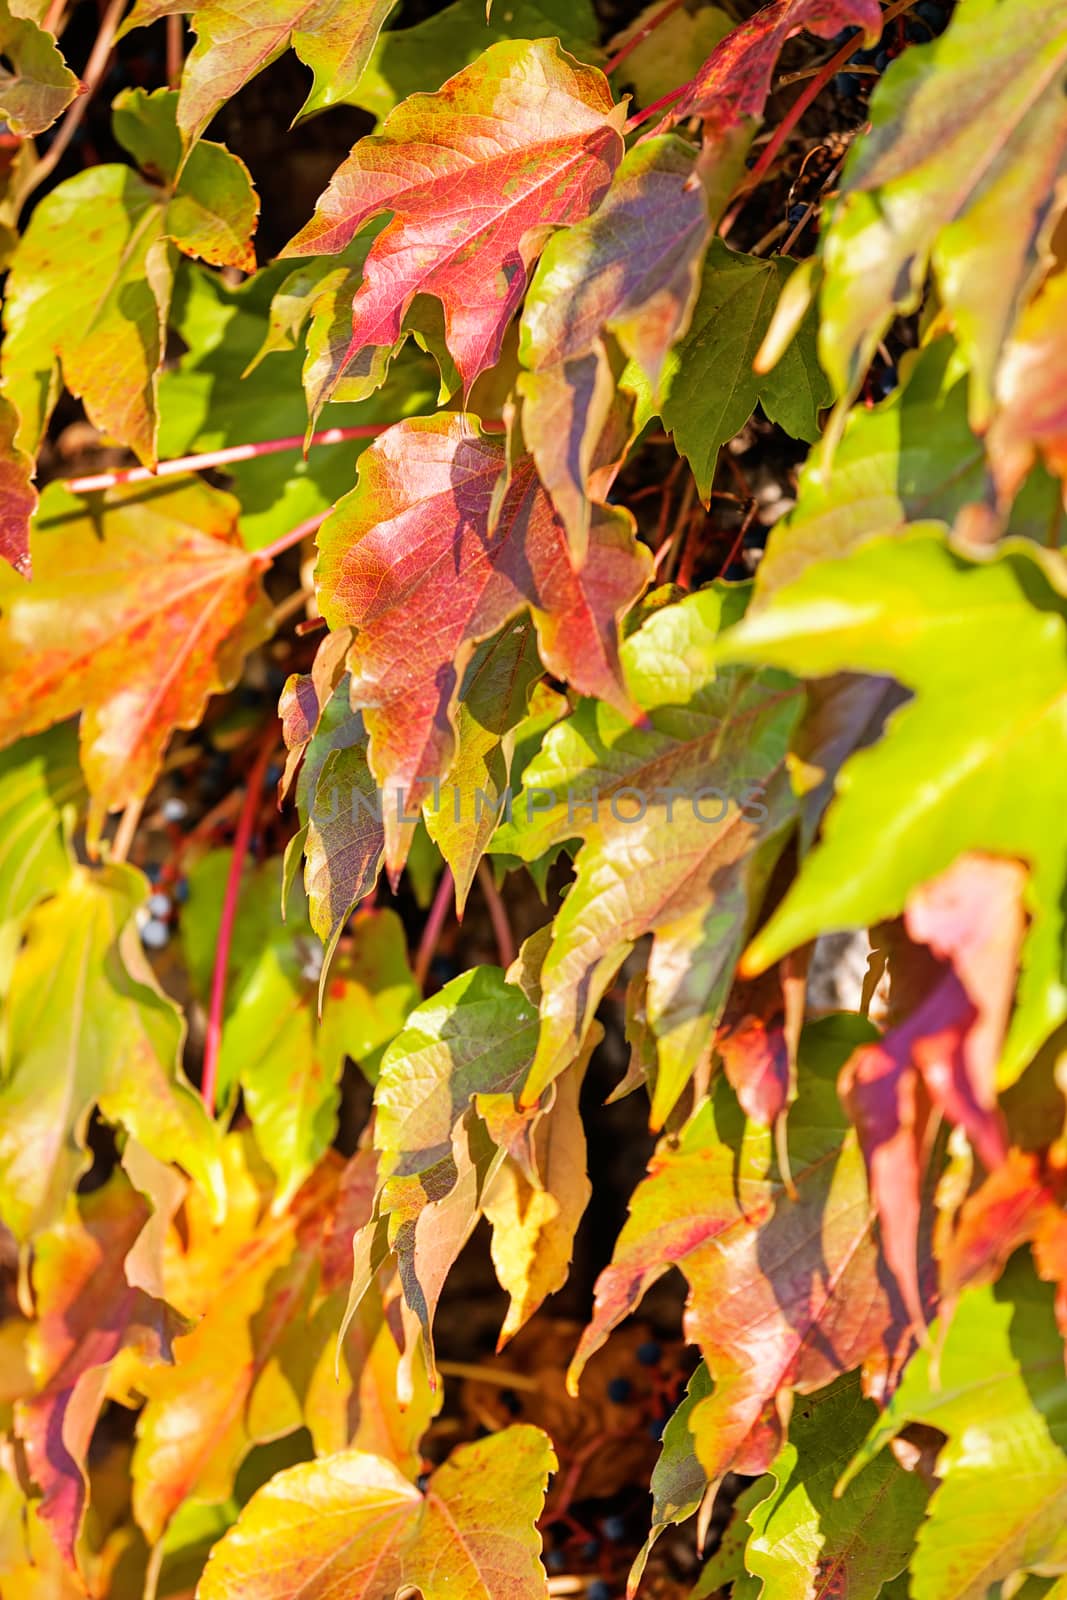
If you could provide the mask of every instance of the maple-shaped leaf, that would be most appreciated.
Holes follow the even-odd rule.
[[[544,665],[583,692],[628,707],[618,662],[618,619],[646,585],[651,565],[647,550],[636,543],[629,513],[598,507],[585,563],[575,569],[564,530],[528,459],[514,463],[505,481],[505,442],[482,433],[474,419],[458,413],[403,421],[380,437],[361,459],[358,485],[320,529],[317,589],[321,610],[331,628],[352,627],[357,633],[347,656],[352,708],[362,712],[369,736],[368,763],[383,792],[387,865],[394,876],[403,865],[416,811],[435,779],[446,780],[456,752],[455,701],[474,647],[528,607],[534,616]],[[494,498],[499,489],[503,497],[493,520]]]
[[[482,966],[455,979],[410,1014],[406,1026],[385,1052],[375,1090],[375,1147],[378,1153],[378,1178],[374,1213],[357,1248],[357,1264],[349,1304],[351,1312],[369,1288],[378,1265],[392,1251],[396,1256],[407,1305],[420,1324],[432,1371],[432,1324],[441,1284],[479,1216],[487,1183],[503,1159],[503,1152],[493,1144],[477,1111],[486,1097],[513,1096],[527,1076],[537,1037],[537,1006],[496,967]],[[448,1207],[447,1226],[441,1217]]]
[[[85,787],[78,762],[77,740],[72,726],[66,725],[18,742],[0,754],[0,966],[5,978],[19,950],[23,918],[41,901],[61,889],[71,876],[75,858],[70,843],[76,819],[86,800]]]
[[[923,997],[908,1017],[877,1042],[858,1050],[842,1072],[840,1095],[857,1126],[870,1174],[871,1193],[879,1213],[884,1253],[917,1326],[923,1325],[923,1310],[918,1275],[918,1244],[924,1152],[930,1108],[962,1127],[987,1168],[996,1169],[1008,1151],[1003,1121],[996,1108],[998,1060],[1014,996],[1018,955],[1024,929],[1022,898],[1026,874],[1018,862],[964,855],[935,880],[910,894],[903,920],[911,940],[928,948],[939,966]]]
[[[677,1265],[690,1285],[684,1325],[687,1337],[699,1346],[714,1379],[713,1391],[688,1418],[698,1458],[712,1480],[729,1468],[748,1473],[766,1470],[779,1446],[789,1389],[807,1395],[855,1366],[864,1366],[866,1392],[876,1392],[895,1378],[911,1346],[903,1308],[884,1272],[876,1245],[861,1152],[839,1106],[834,1079],[844,1057],[874,1029],[861,1017],[843,1015],[808,1025],[801,1042],[798,1096],[789,1113],[788,1144],[794,1199],[776,1163],[771,1132],[744,1119],[724,1079],[675,1139],[662,1142],[633,1198],[610,1264],[598,1278],[592,1322],[583,1336],[568,1379],[574,1389],[585,1363],[661,1275]]]
[[[759,402],[765,414],[793,436],[810,441],[818,436],[818,412],[832,397],[815,355],[815,318],[807,318],[794,343],[771,372],[761,377],[752,367],[792,263],[782,255],[766,259],[735,252],[716,237],[709,246],[699,290],[685,336],[668,357],[662,380],[663,403],[654,406],[693,470],[699,491],[705,501],[710,493],[720,446],[739,432]]]
[[[166,16],[189,13],[198,38],[183,67],[177,111],[177,125],[187,147],[198,141],[217,112],[252,79],[290,48],[313,73],[313,85],[294,121],[352,98],[381,28],[396,0],[243,0],[236,6],[216,0],[137,0],[119,36]]]
[[[336,1131],[341,1073],[347,1055],[373,1064],[419,998],[407,964],[404,931],[395,913],[383,909],[364,913],[342,955],[334,963],[318,1009],[321,950],[306,929],[306,909],[290,903],[283,923],[280,904],[281,862],[278,857],[245,874],[230,949],[217,1093],[222,1104],[240,1089],[258,1144],[278,1179],[275,1207],[284,1207],[326,1152]],[[181,934],[203,998],[208,996],[230,853],[210,853],[189,871],[189,900],[182,913]]]
[[[255,269],[251,239],[258,216],[258,202],[246,166],[219,144],[203,144],[182,168],[180,143],[174,123],[175,95],[169,91],[127,90],[116,99],[114,135],[144,168],[144,177],[122,164],[96,165],[59,185],[38,203],[12,262],[4,308],[3,376],[5,393],[20,413],[18,445],[35,456],[63,382],[98,427],[129,445],[146,464],[156,463],[157,377],[163,353],[174,270],[179,251],[214,265]],[[95,270],[86,275],[82,263],[91,254]]]
[[[966,850],[1017,858],[1031,867],[1024,903],[1030,922],[1020,960],[1020,989],[998,1073],[1001,1086],[1014,1081],[1042,1042],[1067,1014],[1067,981],[1063,953],[1063,887],[1067,877],[1067,836],[1059,825],[1059,779],[1067,716],[1067,605],[1058,557],[1023,541],[1011,541],[993,560],[968,560],[919,524],[902,538],[867,542],[842,561],[815,563],[721,641],[720,659],[771,663],[811,677],[843,670],[894,675],[915,697],[890,717],[882,740],[844,763],[819,845],[807,856],[798,879],[745,955],[745,966],[754,973],[824,930],[868,926],[901,913],[912,889],[935,878]],[[1022,796],[1016,779],[1021,764],[1029,776]]]
[[[67,1196],[90,1162],[84,1139],[94,1104],[107,1120],[120,1124],[161,1160],[179,1162],[217,1201],[220,1178],[215,1131],[199,1099],[182,1077],[178,1063],[184,1028],[179,1011],[159,990],[142,950],[133,916],[149,892],[146,880],[132,868],[115,864],[96,871],[78,866],[57,895],[37,908],[25,922],[25,941],[13,969],[5,1001],[4,1075],[0,1085],[0,1215],[20,1241],[59,1221]]]
[[[172,1360],[172,1338],[186,1330],[187,1322],[163,1301],[128,1283],[123,1263],[148,1218],[149,1209],[122,1173],[115,1173],[104,1187],[69,1201],[61,1221],[35,1239],[32,1278],[36,1316],[30,1339],[30,1362],[36,1393],[15,1405],[15,1428],[24,1444],[30,1473],[45,1495],[39,1508],[64,1559],[72,1566],[86,1501],[86,1462],[92,1434],[106,1397],[109,1365],[122,1349],[135,1350],[144,1363]]]
[[[19,682],[19,694],[6,696],[0,719],[0,745],[79,713],[82,765],[91,796],[89,838],[97,841],[106,814],[149,792],[173,729],[197,725],[209,695],[233,683],[247,650],[265,637],[269,613],[256,562],[239,541],[234,500],[198,480],[180,487],[130,486],[79,500],[54,483],[45,490],[34,532],[35,579],[30,584],[0,568],[0,670]]]
[[[937,1482],[912,1562],[909,1593],[916,1600],[984,1600],[993,1585],[1029,1571],[1051,1574],[1067,1571],[1067,1392],[1064,1381],[1063,1342],[1053,1314],[1051,1290],[1036,1281],[1029,1260],[1018,1254],[997,1285],[966,1291],[942,1340],[934,1329],[938,1349],[916,1353],[901,1384],[842,1482],[847,1498],[849,1478],[892,1438],[912,1423],[923,1423],[948,1436],[936,1460]]]
[[[325,1600],[342,1592],[350,1600],[391,1600],[409,1587],[429,1598],[454,1594],[476,1600],[543,1600],[547,1579],[540,1561],[541,1540],[535,1526],[556,1459],[547,1435],[533,1426],[517,1425],[457,1449],[430,1477],[423,1493],[386,1461],[361,1452],[345,1452],[281,1472],[255,1494],[233,1528],[215,1548],[197,1591],[201,1600],[277,1600],[299,1594],[303,1600]]]
[[[488,45],[504,39],[530,39],[558,38],[564,50],[584,61],[600,60],[598,17],[588,0],[510,0],[507,7],[486,8],[483,0],[456,0],[436,13],[423,17],[412,26],[390,28],[379,36],[353,100],[382,120],[398,103],[416,93],[436,91],[443,82],[474,62]]]
[[[13,8],[8,0],[2,0],[0,7],[0,47],[5,63],[0,72],[0,114],[11,133],[20,138],[33,138],[51,126],[81,91],[79,81],[66,65],[52,33],[38,23],[23,7]]]
[[[31,571],[29,544],[30,522],[38,503],[37,493],[32,483],[33,465],[31,457],[15,443],[19,421],[18,414],[8,399],[0,394],[0,556],[22,575],[28,577]]]
[[[689,324],[709,229],[705,196],[694,176],[695,154],[681,139],[665,136],[637,144],[624,158],[602,202],[593,215],[554,235],[546,246],[527,295],[520,331],[520,357],[526,370],[519,379],[522,435],[580,553],[584,550],[590,515],[586,492],[596,450],[613,404],[615,385],[604,340],[610,334],[656,389],[670,347]]]
[[[800,471],[796,509],[773,528],[764,557],[757,568],[752,609],[757,612],[773,592],[789,582],[814,561],[844,556],[858,544],[881,533],[903,532],[911,520],[942,521],[949,528],[966,508],[992,499],[991,472],[982,441],[972,433],[967,417],[966,380],[955,363],[953,342],[942,337],[921,350],[906,383],[876,407],[859,403],[848,412],[830,464],[816,451]],[[1044,544],[1055,505],[1055,485],[1036,474],[1013,505],[1005,531],[1029,536]]]
[[[637,727],[605,703],[584,702],[570,718],[550,730],[540,753],[526,768],[511,818],[495,835],[494,848],[534,862],[553,846],[580,837],[576,879],[553,924],[553,940],[541,974],[541,1026],[537,1055],[523,1094],[531,1102],[576,1055],[600,1000],[634,943],[648,932],[656,934],[648,966],[647,1017],[659,1049],[651,1122],[661,1128],[707,1048],[730,987],[754,906],[795,809],[785,763],[789,737],[803,704],[799,688],[780,676],[716,670],[713,664],[717,631],[738,612],[737,590],[711,589],[655,612],[621,647],[627,685],[646,719]]]
[[[835,1484],[878,1417],[877,1406],[863,1397],[859,1373],[849,1373],[824,1390],[796,1401],[790,1418],[789,1439],[763,1479],[757,1503],[748,1509],[749,1536],[744,1553],[745,1568],[761,1581],[761,1594],[779,1600],[829,1600],[843,1594],[850,1600],[878,1600],[884,1585],[906,1570],[930,1490],[919,1473],[905,1471],[887,1450],[853,1479],[843,1497],[835,1498]]]
[[[632,1567],[627,1583],[627,1597],[632,1596],[638,1589],[649,1553],[665,1529],[686,1520],[699,1510],[708,1488],[708,1476],[695,1454],[689,1424],[693,1410],[711,1394],[712,1382],[706,1363],[701,1360],[687,1384],[685,1393],[663,1429],[661,1451],[651,1477],[650,1486],[653,1502],[651,1524],[648,1536]]]
[[[284,255],[331,255],[344,249],[362,225],[386,210],[394,214],[366,257],[363,281],[354,297],[348,365],[355,359],[371,387],[378,386],[388,357],[401,343],[403,318],[416,294],[434,294],[444,307],[446,342],[466,389],[499,358],[505,326],[523,298],[532,264],[552,228],[584,217],[602,196],[622,155],[623,107],[614,105],[607,82],[598,69],[580,65],[551,40],[498,42],[447,82],[436,95],[414,95],[389,114],[379,134],[359,140],[319,201],[313,218],[287,247]]]
[[[151,1542],[159,1538],[184,1499],[214,1504],[230,1496],[235,1473],[253,1444],[279,1438],[306,1424],[319,1450],[356,1444],[363,1448],[393,1447],[404,1462],[433,1412],[424,1380],[403,1419],[394,1401],[398,1352],[391,1330],[382,1331],[382,1302],[376,1298],[363,1320],[351,1325],[339,1355],[337,1336],[352,1259],[352,1235],[367,1220],[373,1191],[373,1159],[360,1151],[347,1165],[331,1152],[287,1205],[278,1208],[271,1178],[248,1137],[230,1136],[224,1147],[228,1209],[219,1223],[192,1189],[169,1229],[162,1261],[167,1301],[196,1323],[189,1333],[175,1340],[172,1367],[138,1370],[134,1385],[147,1401],[139,1417],[133,1467],[135,1518]]]
[[[700,161],[713,196],[712,211],[718,217],[731,189],[743,172],[743,158],[764,114],[779,56],[788,39],[803,29],[827,40],[847,25],[859,25],[872,43],[882,31],[881,10],[876,0],[774,0],[722,38],[663,120],[666,126],[699,115],[703,120],[704,147]]]
[[[1062,0],[1024,0],[1007,8],[992,0],[978,0],[956,9],[944,34],[927,44],[907,50],[893,62],[871,98],[871,130],[850,149],[839,196],[821,240],[820,356],[839,393],[853,393],[894,315],[917,308],[931,264],[942,303],[971,369],[971,421],[977,428],[990,419],[996,366],[1048,243],[1051,201],[1067,160],[1067,111],[1061,86],[1067,59],[1067,7]],[[1014,219],[1011,229],[1001,226],[1006,213]]]

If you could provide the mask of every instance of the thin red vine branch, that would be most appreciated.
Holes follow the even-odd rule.
[[[507,969],[515,959],[517,952],[516,944],[505,905],[488,862],[483,858],[477,867],[477,878],[488,909],[501,966]]]
[[[267,769],[278,743],[278,725],[274,721],[263,739],[249,778],[235,833],[217,940],[204,1049],[201,1094],[209,1115],[214,1117],[228,964],[244,864],[254,827],[257,809]]]
[[[284,551],[297,545],[304,539],[315,533],[330,513],[331,507],[310,517],[268,545],[254,552],[253,556],[256,561],[264,565],[268,564]]]
[[[635,50],[676,10],[683,4],[685,0],[666,0],[666,2],[604,65],[603,70],[605,74],[611,74]]]
[[[420,992],[424,990],[431,963],[454,896],[454,881],[451,869],[446,866],[439,881],[432,905],[423,930],[413,968],[413,976]]]
[[[102,18],[82,79],[82,92],[68,108],[47,152],[37,161],[18,193],[18,203],[20,208],[32,192],[39,187],[58,165],[85,115],[89,104],[106,73],[114,43],[114,38],[126,7],[126,0],[111,0]]]
[[[149,482],[159,478],[236,463],[284,451],[304,448],[305,436],[297,435],[253,443],[242,444],[159,462],[155,468],[140,466],[65,480],[63,486],[70,493],[86,493],[132,483]],[[379,436],[393,423],[371,423],[343,428],[335,427],[312,434],[307,445],[326,445]]]

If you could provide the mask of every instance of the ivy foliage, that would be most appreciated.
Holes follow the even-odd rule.
[[[89,5],[1,0],[0,445],[0,1596],[545,1600],[551,1592],[795,1600],[1030,1600],[1067,1591],[1067,560],[1067,0],[782,0],[621,8],[546,0],[456,0],[399,17],[385,0],[111,0],[89,51],[76,42]],[[652,1151],[615,1239],[598,1238],[591,1310],[553,1367],[539,1357],[559,1332],[543,1304],[577,1273],[591,1197],[589,1088],[609,1073],[610,1111]],[[291,196],[219,139],[279,69],[309,73],[291,137],[320,129],[332,163],[287,243]],[[672,1267],[685,1282],[678,1381],[650,1388],[655,1451],[629,1378],[597,1376],[645,1298]],[[491,1362],[455,1361],[446,1306],[480,1250],[503,1292],[499,1345],[516,1340],[505,1403]],[[606,1556],[575,1537],[578,1487],[612,1456],[646,1513]],[[117,41],[156,40],[159,71],[110,99],[112,161],[75,139]],[[846,933],[868,954],[865,979],[823,1003],[828,936]],[[458,937],[439,955],[446,919],[484,906],[498,957]],[[646,1337],[635,1361],[660,1373],[661,1346]],[[582,1432],[599,1390],[614,1419]],[[73,431],[99,472],[69,466]]]

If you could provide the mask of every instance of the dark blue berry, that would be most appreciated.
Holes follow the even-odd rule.
[[[500,1395],[501,1402],[509,1414],[514,1417],[520,1414],[522,1409],[521,1402],[515,1391],[510,1388],[504,1388]]]
[[[161,867],[157,864],[149,864],[144,870],[149,882],[154,885],[160,881],[161,873]]]
[[[167,823],[179,824],[185,821],[188,815],[188,804],[179,797],[170,797],[164,803],[162,809],[163,818]]]
[[[276,786],[282,777],[283,769],[281,765],[277,763],[271,763],[266,770],[265,779],[265,783],[268,788],[272,788]]]
[[[177,904],[185,904],[189,898],[189,885],[187,879],[183,878],[176,882],[173,888],[173,898]]]
[[[591,1561],[596,1559],[599,1553],[600,1546],[598,1540],[594,1538],[584,1542],[580,1549],[580,1553],[583,1559],[587,1561]]]
[[[162,950],[168,944],[171,934],[171,930],[165,922],[155,918],[149,918],[144,924],[140,931],[141,939],[146,948],[154,950]]]
[[[859,32],[858,27],[845,27],[838,32],[830,41],[830,45],[835,51],[840,48],[851,38],[856,36]]]
[[[795,225],[805,219],[809,213],[809,206],[803,203],[799,203],[791,206],[789,210],[787,219],[790,224]]]
[[[626,1537],[627,1532],[625,1518],[620,1515],[611,1515],[604,1518],[601,1524],[601,1528],[604,1536],[609,1542],[616,1543],[622,1542]]]
[[[861,90],[861,81],[859,77],[853,74],[841,72],[837,74],[834,81],[840,95],[846,99],[856,98]]]
[[[916,7],[916,15],[933,28],[939,28],[943,27],[946,15],[944,6],[936,3],[932,0],[922,0]]]
[[[429,1482],[430,1474],[425,1472],[419,1474],[416,1479],[416,1486],[420,1492],[425,1492]]]
[[[872,376],[870,384],[871,390],[876,399],[881,399],[892,393],[897,386],[899,380],[896,368],[890,367],[881,370]]]
[[[877,50],[873,48],[865,48],[857,51],[853,56],[849,58],[847,65],[871,65]]]
[[[611,1589],[603,1579],[595,1579],[588,1587],[586,1591],[586,1600],[613,1600]]]
[[[883,73],[889,65],[890,59],[889,53],[885,50],[880,50],[874,59],[874,66],[879,73]]]
[[[563,1571],[567,1565],[567,1558],[565,1552],[561,1549],[552,1549],[545,1555],[545,1565],[548,1571],[558,1573]]]
[[[614,1403],[622,1404],[629,1400],[632,1391],[630,1381],[625,1377],[621,1376],[611,1379],[607,1387],[608,1398]]]
[[[648,1340],[639,1345],[636,1351],[636,1359],[642,1366],[651,1367],[657,1365],[662,1357],[662,1350],[660,1344],[654,1340]]]
[[[656,1418],[649,1422],[647,1430],[649,1437],[657,1442],[661,1440],[666,1424],[666,1418]]]

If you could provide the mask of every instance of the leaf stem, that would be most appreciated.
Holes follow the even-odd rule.
[[[761,181],[799,120],[817,96],[857,50],[857,39],[854,34],[820,68],[787,112],[764,148],[759,158],[735,192],[735,198],[748,192]],[[917,0],[898,0],[884,11],[882,18],[882,31],[895,17],[915,4]]]
[[[254,552],[253,559],[266,566],[280,554],[298,544],[315,532],[330,514],[331,508],[307,519],[268,545]]]
[[[126,7],[126,0],[111,0],[102,18],[82,79],[82,92],[69,107],[48,149],[32,169],[18,195],[19,210],[28,198],[50,175],[61,160],[84,117],[90,103],[106,72],[114,43],[114,37]]]
[[[420,991],[424,990],[433,956],[446,920],[454,891],[454,882],[451,868],[446,866],[439,882],[430,911],[422,933],[413,969],[414,980]]]
[[[159,462],[155,468],[140,466],[65,480],[63,486],[68,492],[76,494],[91,492],[127,484],[152,481],[156,479],[236,463],[284,451],[304,448],[305,436],[297,435],[253,443],[242,444]],[[343,428],[335,427],[314,433],[307,442],[308,446],[319,444],[333,444],[378,436],[394,424],[388,423],[371,423]]]
[[[477,878],[489,912],[501,966],[507,969],[516,958],[517,950],[506,907],[487,861],[483,858],[477,866]]]
[[[259,752],[251,771],[235,834],[225,890],[216,948],[204,1049],[201,1094],[209,1115],[214,1117],[228,964],[245,859],[251,839],[258,805],[267,769],[278,743],[278,726],[275,719],[262,740]]]
[[[183,30],[183,19],[180,13],[170,13],[165,20],[166,75],[168,87],[173,90],[179,87],[183,66],[184,51]]]
[[[602,69],[607,76],[615,71],[623,61],[647,39],[653,31],[657,28],[676,10],[683,4],[685,0],[666,0],[643,27],[639,28],[635,33],[605,64]]]
[[[625,125],[625,132],[630,133],[661,111],[667,109],[683,96],[691,88],[691,83],[687,81],[669,92],[630,118]]]

